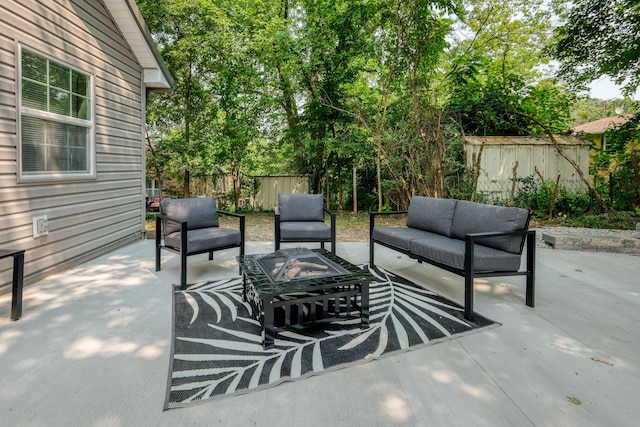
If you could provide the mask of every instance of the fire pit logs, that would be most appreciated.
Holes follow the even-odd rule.
[[[326,274],[329,269],[327,265],[301,261],[296,259],[292,259],[287,266],[287,270],[283,273],[283,277],[290,278],[308,277]],[[271,273],[272,277],[275,277],[280,271],[284,264],[283,262],[275,263],[275,267]]]

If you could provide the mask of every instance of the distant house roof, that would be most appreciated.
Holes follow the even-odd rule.
[[[102,0],[119,28],[144,70],[144,82],[147,88],[153,91],[168,91],[172,89],[174,85],[174,81],[148,29],[134,0]]]
[[[468,144],[475,145],[547,145],[551,143],[548,138],[544,137],[520,136],[466,136],[465,140]],[[583,139],[573,135],[554,135],[554,139],[561,145],[590,145],[591,143]]]
[[[604,134],[608,130],[618,125],[626,123],[632,115],[618,115],[604,118],[594,121],[577,126],[573,128],[574,133],[578,133],[583,132],[589,134]]]

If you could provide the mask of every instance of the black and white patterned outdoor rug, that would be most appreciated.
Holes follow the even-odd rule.
[[[188,406],[192,404],[219,399],[275,386],[285,381],[292,381],[365,362],[392,354],[451,339],[498,324],[477,314],[474,322],[465,321],[461,306],[407,280],[376,267],[370,271],[378,279],[370,284],[370,327],[361,330],[359,319],[345,320],[309,329],[277,332],[274,349],[263,350],[260,324],[248,303],[242,301],[242,282],[240,277],[196,284],[184,291],[176,290],[174,294],[174,337],[165,409]]]

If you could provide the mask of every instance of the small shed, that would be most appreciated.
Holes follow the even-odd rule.
[[[546,181],[555,181],[560,175],[560,186],[575,191],[588,189],[586,185],[581,179],[574,168],[558,151],[548,138],[524,136],[465,136],[466,163],[470,168],[482,149],[480,160],[480,172],[477,190],[495,199],[506,200],[510,196],[514,177],[519,178],[534,176],[537,180],[541,176]],[[576,136],[553,136],[564,152],[576,163],[586,175],[589,170],[589,156],[590,142]]]
[[[256,193],[254,199],[254,208],[265,210],[272,210],[277,204],[277,197],[278,193],[308,194],[310,186],[309,176],[304,175],[274,175],[270,176],[255,176],[256,186]]]

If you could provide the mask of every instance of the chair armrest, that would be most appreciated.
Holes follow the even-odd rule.
[[[165,220],[173,222],[177,224],[180,224],[185,223],[188,221],[183,221],[179,219],[171,217],[163,213],[156,213],[156,221],[163,220]]]
[[[242,234],[244,237],[245,227],[245,215],[226,211],[218,210],[218,214],[220,214],[228,216],[235,217],[239,219],[239,227]]]
[[[158,246],[161,244],[162,236],[162,223],[163,215],[159,214],[156,214],[156,225],[155,234],[156,246]]]
[[[375,226],[375,218],[379,216],[398,215],[404,215],[408,213],[408,211],[385,211],[383,212],[369,212],[370,218],[370,228],[369,226],[370,236],[371,236],[373,229]]]
[[[182,229],[187,229],[186,223],[188,222],[184,221],[184,222],[178,219],[170,217],[168,215],[161,213],[156,213],[156,242],[158,245],[164,234],[162,231],[162,227],[164,220],[168,221],[173,222],[180,225]]]
[[[231,212],[227,211],[218,210],[218,213],[221,214],[235,217],[240,218],[245,217],[245,215]]]
[[[380,212],[369,212],[369,215],[372,216],[395,215],[407,214],[409,212],[407,211],[382,211]]]
[[[536,236],[535,238],[536,231],[531,229],[525,229],[521,230],[509,231],[493,232],[489,232],[469,233],[465,235],[465,248],[466,246],[465,254],[468,252],[469,248],[473,249],[474,241],[478,238],[489,238],[496,237],[526,235],[528,251],[534,250],[535,242]],[[524,246],[524,238],[520,247],[520,253],[522,253]]]
[[[187,232],[188,228],[187,221],[183,221],[168,216],[162,213],[158,213],[156,216],[156,247],[158,251],[161,245],[164,234],[162,231],[162,225],[164,220],[180,224],[181,236],[181,244],[180,248],[187,248]],[[156,268],[158,269],[158,263]]]
[[[182,224],[183,221],[180,220],[175,218],[170,217],[167,215],[163,213],[156,213],[156,221],[161,220],[167,220],[178,224]]]
[[[336,213],[326,208],[323,208],[323,213],[325,213],[329,215],[331,219],[332,222],[335,222],[336,214]]]
[[[332,250],[335,254],[336,229],[336,213],[326,208],[323,208],[323,213],[327,213],[330,217],[331,241],[332,243]]]
[[[508,236],[526,235],[530,235],[535,237],[535,230],[522,229],[524,230],[505,231],[495,232],[487,232],[469,233],[465,235],[465,240],[467,239],[474,240],[478,238],[486,238]]]

